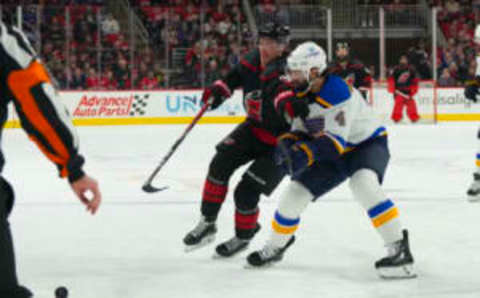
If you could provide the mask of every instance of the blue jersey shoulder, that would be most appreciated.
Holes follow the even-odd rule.
[[[325,82],[320,91],[315,94],[316,100],[319,104],[327,108],[337,105],[346,101],[350,98],[351,94],[351,87],[340,77],[336,75],[328,75]]]

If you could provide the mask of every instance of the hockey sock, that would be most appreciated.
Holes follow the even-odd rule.
[[[293,180],[287,187],[283,194],[281,195],[278,208],[275,213],[272,223],[272,232],[268,244],[277,247],[284,247],[297,229],[300,221],[300,216],[314,197],[303,185]]]
[[[403,237],[401,232],[402,228],[400,223],[398,210],[394,203],[389,199],[387,199],[378,180],[377,174],[371,170],[367,169],[363,169],[356,172],[350,179],[350,187],[356,200],[360,203],[367,212],[374,226],[379,234],[386,244],[392,243],[399,240]]]
[[[252,239],[256,231],[259,214],[259,209],[257,208],[253,210],[244,211],[237,208],[235,212],[235,228],[237,237],[241,239]]]
[[[219,183],[214,182],[207,178],[205,182],[204,187],[202,199],[201,210],[202,215],[206,217],[207,221],[215,221],[222,205],[226,197],[228,189],[228,185],[223,185]]]

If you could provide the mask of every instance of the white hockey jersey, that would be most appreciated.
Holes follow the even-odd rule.
[[[326,136],[332,141],[339,154],[342,154],[351,150],[362,143],[373,138],[386,135],[387,131],[381,124],[371,106],[368,105],[358,90],[349,86],[343,79],[335,75],[328,75],[326,80],[320,91],[314,94],[308,94],[315,97],[309,105],[310,113],[305,119],[295,118],[292,124],[292,131],[302,131],[315,138]]]

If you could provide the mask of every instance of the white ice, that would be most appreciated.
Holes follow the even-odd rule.
[[[480,204],[467,203],[465,193],[471,180],[477,146],[476,135],[477,124],[443,124],[389,127],[392,158],[385,182],[385,190],[399,205],[402,222],[410,231],[412,248],[419,276],[416,280],[386,281],[378,278],[372,264],[385,253],[384,248],[363,210],[352,198],[349,189],[343,185],[309,207],[302,219],[296,242],[285,255],[284,261],[266,270],[244,269],[246,253],[228,260],[212,260],[214,245],[186,254],[182,244],[183,235],[195,225],[199,215],[200,196],[206,171],[216,143],[232,129],[234,125],[200,125],[195,128],[168,163],[155,182],[157,186],[169,185],[171,189],[154,195],[142,193],[141,185],[186,126],[82,127],[78,129],[81,139],[81,151],[87,158],[85,170],[99,180],[104,196],[103,206],[96,216],[89,216],[73,195],[65,181],[58,179],[56,170],[27,139],[21,130],[5,130],[3,138],[3,149],[8,161],[4,173],[16,188],[17,202],[11,220],[17,253],[18,271],[21,282],[35,291],[36,297],[50,298],[56,286],[65,285],[70,289],[71,297],[87,298],[228,297],[347,297],[364,298],[409,297],[480,297]],[[269,198],[264,198],[261,204],[261,222],[264,228],[254,240],[249,251],[262,246],[270,231],[269,224],[282,186]],[[233,236],[233,207],[231,192],[220,215],[217,242]],[[232,179],[232,187],[240,177],[240,170]]]

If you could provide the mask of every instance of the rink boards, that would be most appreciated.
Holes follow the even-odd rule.
[[[74,120],[75,125],[84,126],[111,125],[177,124],[188,123],[201,107],[201,98],[202,90],[173,90],[137,91],[68,91],[60,92],[59,96],[67,108]],[[463,88],[421,88],[416,97],[418,107],[421,116],[427,119],[433,119],[435,114],[438,121],[480,121],[480,105],[471,103],[464,98]],[[237,90],[231,98],[215,111],[210,111],[201,119],[200,123],[239,123],[245,118],[245,112],[242,101],[243,91]],[[393,105],[393,97],[385,88],[377,87],[373,89],[372,104],[383,119],[388,119]],[[10,107],[9,119],[6,127],[18,127],[19,123],[15,111]]]

